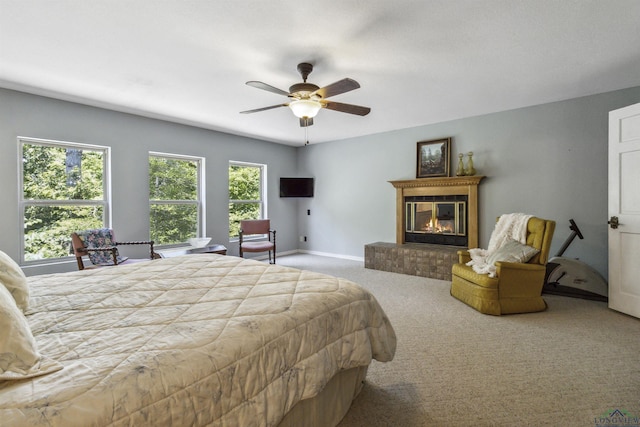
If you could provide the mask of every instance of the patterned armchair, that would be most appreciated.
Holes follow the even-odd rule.
[[[131,259],[127,257],[120,256],[117,246],[128,245],[149,245],[150,249],[150,259],[155,259],[160,257],[154,251],[154,241],[143,241],[121,242],[116,241],[113,229],[107,228],[79,231],[71,234],[73,252],[76,258],[79,270],[91,267],[85,267],[83,260],[84,255],[88,257],[94,267],[121,265],[122,264],[144,261],[146,259]]]

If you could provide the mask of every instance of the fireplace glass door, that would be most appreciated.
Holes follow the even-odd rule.
[[[466,225],[467,221],[466,214],[466,201],[421,201],[408,201],[405,203],[406,209],[405,215],[406,221],[405,233],[407,242],[435,243],[440,244],[462,245],[466,244]]]

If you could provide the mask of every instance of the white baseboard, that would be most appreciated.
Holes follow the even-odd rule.
[[[301,250],[297,250],[298,253],[306,253],[308,254],[321,256],[337,258],[355,261],[364,262],[364,257],[358,257],[340,254],[321,252],[313,251]]]
[[[281,252],[277,252],[277,257],[280,257],[288,255],[293,255],[299,253],[304,253],[308,254],[343,259],[361,262],[365,263],[364,262],[364,257],[357,257],[346,255],[331,253],[312,251],[297,249],[298,250],[293,250]],[[251,259],[259,260],[263,260],[268,259],[268,255],[260,255],[256,257],[251,257]]]

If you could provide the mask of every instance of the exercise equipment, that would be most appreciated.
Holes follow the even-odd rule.
[[[561,257],[577,235],[580,240],[584,238],[581,232],[573,219],[569,219],[572,232],[556,255],[549,260],[546,267],[546,274],[545,283],[543,287],[543,293],[608,302],[608,286],[607,282],[598,272],[588,265],[576,259]]]

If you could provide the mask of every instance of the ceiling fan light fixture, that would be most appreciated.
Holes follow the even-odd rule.
[[[322,87],[307,82],[308,75],[313,69],[313,65],[309,63],[302,63],[298,65],[298,70],[303,78],[303,82],[291,85],[288,92],[259,81],[249,81],[245,83],[253,87],[288,97],[288,102],[240,112],[244,114],[259,112],[281,107],[289,107],[295,116],[299,119],[301,128],[313,125],[313,119],[321,109],[327,109],[339,112],[365,116],[370,112],[370,108],[357,105],[328,101],[326,99],[361,87],[355,80],[348,78],[343,79]]]
[[[312,118],[316,116],[319,111],[322,107],[320,102],[308,99],[303,99],[299,100],[296,100],[289,103],[289,106],[295,116],[299,118]]]

